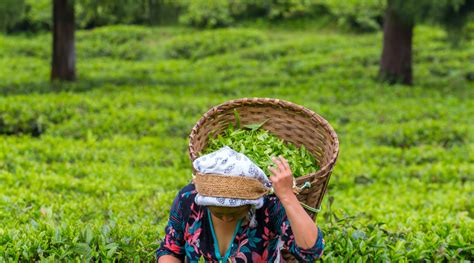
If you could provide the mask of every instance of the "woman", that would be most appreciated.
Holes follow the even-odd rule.
[[[191,183],[183,188],[176,197],[171,208],[168,224],[165,229],[166,235],[157,252],[158,262],[197,262],[203,259],[207,262],[283,262],[280,249],[288,249],[299,261],[313,262],[323,254],[324,242],[321,231],[299,203],[293,191],[293,178],[289,165],[283,157],[273,158],[274,167],[269,167],[272,176],[268,179],[264,172],[245,156],[226,146],[213,153],[199,157],[192,163],[198,174]],[[274,195],[269,195],[266,190],[271,184]]]

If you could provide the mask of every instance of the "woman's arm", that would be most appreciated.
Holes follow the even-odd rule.
[[[316,224],[306,212],[297,199],[293,192],[292,195],[282,198],[279,197],[280,201],[285,209],[295,238],[296,244],[303,249],[307,249],[313,247],[318,237],[318,230]]]
[[[281,156],[277,158],[272,158],[277,167],[269,167],[269,171],[274,175],[269,178],[272,182],[272,184],[275,193],[279,199],[285,210],[292,230],[295,238],[296,244],[303,249],[307,249],[314,246],[318,238],[318,229],[314,221],[306,212],[297,199],[297,198],[292,189],[293,185],[293,177],[288,162]]]

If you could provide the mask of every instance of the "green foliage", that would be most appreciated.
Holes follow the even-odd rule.
[[[258,45],[264,42],[265,38],[264,34],[256,30],[240,29],[220,29],[222,30],[205,31],[197,33],[184,35],[176,37],[169,42],[166,47],[166,55],[171,58],[197,59],[218,54],[220,54],[239,49]]]
[[[187,6],[187,10],[185,14],[180,17],[181,23],[202,28],[213,28],[226,26],[230,25],[233,21],[229,11],[229,1],[217,0],[209,0],[205,1],[195,0],[190,0]]]
[[[310,17],[315,20],[320,19],[325,16],[335,20],[339,26],[345,27],[362,31],[374,31],[380,29],[380,24],[386,4],[384,0],[358,1],[317,0],[319,1],[303,0],[274,0],[268,1],[238,0],[234,1],[222,0],[214,0],[210,1],[190,1],[185,12],[182,17],[185,24],[200,27],[212,27],[229,25],[240,19],[253,18],[259,17],[271,20],[285,20],[306,17]]]
[[[252,124],[246,125],[240,129],[236,129],[231,125],[221,134],[214,138],[210,136],[209,144],[202,154],[210,153],[219,149],[224,146],[228,146],[233,149],[247,156],[253,161],[264,171],[267,176],[271,175],[267,167],[274,165],[271,157],[283,156],[288,162],[291,168],[294,177],[298,177],[310,174],[316,172],[319,168],[316,160],[304,146],[298,147],[291,143],[286,143],[271,133],[261,128],[262,124]]]
[[[340,26],[354,29],[362,31],[378,31],[381,27],[381,23],[385,8],[386,8],[386,0],[366,0],[362,1],[356,0],[349,1],[327,0],[318,0],[319,3],[327,8]]]
[[[150,13],[149,12],[151,1],[139,0],[140,1],[132,0],[76,0],[76,9],[77,23],[80,28],[89,28],[106,25],[122,23],[124,24],[141,23],[148,21]]]
[[[258,44],[235,46],[232,41],[220,40],[221,48],[208,55],[192,55],[196,59],[170,58],[165,53],[171,43],[184,36],[209,37],[213,32],[197,33],[190,29],[117,26],[77,32],[78,57],[77,61],[78,81],[74,83],[49,83],[51,34],[26,36],[0,36],[0,205],[0,261],[154,261],[153,254],[163,236],[171,203],[178,190],[191,181],[191,164],[187,152],[189,130],[209,108],[231,99],[246,97],[275,97],[303,105],[327,119],[338,134],[341,149],[318,220],[327,244],[322,260],[330,262],[356,261],[468,261],[474,259],[474,207],[473,203],[474,181],[474,110],[472,106],[474,63],[474,46],[466,45],[454,50],[445,42],[446,32],[434,27],[416,26],[413,43],[416,81],[412,87],[384,85],[373,79],[378,70],[381,39],[380,32],[358,35],[333,32],[273,29],[268,31],[251,29],[218,30],[213,33],[238,41],[246,31],[257,32]],[[129,57],[121,50],[131,43],[140,51]],[[213,44],[202,41],[209,50]]]
[[[20,20],[23,12],[24,6],[25,5],[24,0],[4,0],[0,1],[0,32],[4,31],[9,27],[13,26],[18,20]]]
[[[150,1],[146,0],[135,1],[127,0],[112,1],[108,0],[93,1],[89,0],[81,0],[75,2],[76,12],[76,22],[77,28],[92,28],[100,26],[120,23],[125,24],[164,24],[179,21],[184,24],[202,28],[211,28],[229,26],[240,20],[259,18],[268,19],[272,21],[309,17],[316,19],[325,16],[331,16],[338,24],[346,27],[369,31],[379,29],[378,21],[382,13],[379,2],[382,0],[339,2],[341,1],[325,0],[312,1],[306,0],[273,0],[269,1],[249,0],[210,0],[206,1],[194,0],[181,0],[177,1],[163,0]],[[33,31],[50,30],[52,25],[52,0],[27,0],[23,6],[20,2],[11,3],[8,9],[14,11],[16,20],[8,19],[9,24],[5,26],[11,30],[22,31]]]
[[[227,26],[233,24],[236,20],[240,19],[261,17],[272,20],[276,20],[287,19],[305,16],[309,16],[313,14],[315,5],[314,1],[302,0],[272,0],[268,1],[248,0],[237,0],[233,1],[225,0],[211,0],[207,1],[191,0],[186,6],[186,10],[179,20],[184,24],[202,28],[207,28]]]
[[[443,147],[451,147],[457,145],[462,145],[465,141],[467,137],[467,127],[463,125],[451,126],[447,126],[443,123],[432,119],[427,119],[422,122],[418,121],[417,122],[411,121],[397,124],[391,127],[388,125],[385,129],[384,134],[380,134],[376,135],[377,141],[381,144],[388,145],[394,147],[410,147],[420,145],[428,145],[430,144],[439,145]]]
[[[176,24],[179,20],[182,24],[202,28],[211,28],[233,26],[249,19],[262,19],[270,22],[298,20],[304,18],[316,21],[323,21],[330,20],[330,24],[351,30],[367,32],[376,31],[381,28],[384,12],[388,5],[386,0],[353,0],[349,1],[329,0],[229,0],[122,0],[76,0],[75,4],[76,16],[76,26],[80,29],[88,29],[100,26],[115,24]],[[409,1],[394,0],[389,3],[403,17],[412,23],[435,23],[445,25],[450,33],[450,37],[458,41],[463,27],[467,22],[474,9],[474,2],[466,0],[449,0],[433,1],[429,0]],[[34,32],[51,29],[52,23],[52,0],[26,0],[16,1],[9,0],[0,2],[0,13],[3,20],[0,20],[0,31],[30,31]]]
[[[461,34],[465,25],[467,24],[469,16],[474,13],[474,2],[467,0],[446,0],[436,1],[424,0],[415,2],[398,0],[388,0],[388,7],[392,9],[403,19],[408,23],[414,24],[422,22],[426,22],[443,25],[447,30],[450,39],[454,44],[458,44],[462,39]]]
[[[143,43],[144,40],[152,34],[152,31],[142,27],[135,26],[113,26],[106,28],[99,28],[89,31],[80,32],[77,35],[77,44],[78,56],[86,58],[95,57],[113,57],[130,60],[137,60],[142,59],[151,53],[150,47]],[[107,45],[100,44],[104,42],[109,44]]]
[[[75,0],[75,13],[76,27],[80,29],[88,29],[105,25],[118,24],[165,24],[171,22],[177,23],[179,13],[177,13],[186,0],[98,0]],[[6,29],[9,31],[25,31],[34,32],[51,30],[52,26],[52,0],[23,0],[17,1],[9,0],[3,1],[0,1],[0,14],[5,23],[0,19],[0,32]]]
[[[252,12],[256,15],[263,15],[270,19],[288,19],[298,17],[311,15],[314,10],[313,9],[315,5],[315,1],[307,0],[278,0],[262,1],[252,0],[248,1],[244,0],[231,1],[234,16],[245,16],[245,13],[252,13]],[[258,11],[252,11],[252,9],[256,10]]]
[[[303,0],[276,0],[271,3],[268,16],[273,19],[278,18],[290,18],[295,16],[308,14],[310,10],[308,10],[311,6],[311,1]]]
[[[465,8],[469,6],[470,1],[462,0],[448,0],[434,1],[424,0],[416,2],[403,1],[399,0],[388,0],[387,3],[390,7],[397,11],[398,14],[409,21],[413,23],[420,22],[427,20],[434,22],[448,23],[450,19],[457,19],[454,17],[446,17],[447,12],[453,12],[452,15],[461,15],[456,12],[461,12]]]
[[[52,0],[25,0],[25,9],[23,18],[17,26],[16,30],[25,30],[35,32],[43,30],[48,30],[52,28],[53,19],[52,18]]]

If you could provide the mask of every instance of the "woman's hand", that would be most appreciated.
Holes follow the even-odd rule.
[[[293,181],[294,179],[289,165],[286,159],[281,156],[277,157],[272,157],[272,161],[273,161],[276,167],[269,166],[268,169],[273,174],[269,178],[272,183],[273,188],[275,193],[280,200],[293,196],[294,196],[293,189]]]

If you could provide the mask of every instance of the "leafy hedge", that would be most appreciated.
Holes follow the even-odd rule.
[[[222,30],[205,31],[197,33],[178,36],[171,40],[166,47],[166,55],[171,58],[197,59],[213,55],[225,53],[230,51],[234,51],[243,48],[255,46],[261,44],[265,41],[265,35],[259,31],[244,29],[220,29]]]
[[[385,0],[355,1],[319,0],[315,1],[301,0],[271,0],[267,1],[253,0],[181,0],[173,1],[169,0],[153,1],[144,0],[136,1],[125,0],[101,1],[82,0],[76,2],[76,24],[79,29],[88,29],[100,26],[116,24],[161,24],[180,23],[201,28],[211,28],[229,26],[248,19],[262,18],[272,21],[295,19],[306,17],[317,20],[322,17],[328,17],[336,23],[345,27],[358,30],[371,31],[379,29],[383,9],[385,5]],[[48,30],[52,27],[51,0],[30,0],[10,1],[0,6],[0,15],[8,17],[2,25],[0,21],[0,31],[30,31],[34,32]]]
[[[316,20],[324,16],[329,17],[341,26],[362,31],[372,31],[380,29],[381,21],[386,4],[386,0],[356,1],[318,0],[319,1],[296,0],[273,0],[269,1],[247,0],[230,1],[226,0],[210,0],[208,1],[190,1],[186,8],[184,13],[181,18],[181,22],[188,25],[199,27],[218,27],[231,25],[241,19],[261,17],[272,20],[284,20],[305,17],[310,17]]]
[[[375,80],[380,52],[381,35],[377,33],[359,35],[314,31],[234,29],[201,32],[180,28],[145,28],[125,26],[78,32],[78,45],[106,51],[98,54],[86,49],[78,50],[77,68],[79,80],[75,83],[50,84],[49,79],[49,34],[27,36],[0,36],[0,200],[0,261],[139,261],[154,261],[153,255],[163,235],[171,203],[177,191],[191,180],[191,167],[187,152],[189,131],[206,110],[227,100],[244,97],[276,97],[303,105],[322,115],[335,129],[341,142],[339,159],[331,177],[318,222],[325,236],[326,246],[323,261],[458,261],[474,259],[474,207],[472,202],[474,161],[474,117],[472,78],[474,50],[471,44],[452,50],[445,41],[446,33],[438,28],[416,27],[414,42],[415,83],[412,87],[384,85]],[[184,46],[187,40],[191,42],[189,57],[168,58],[173,43]],[[131,43],[139,45],[140,55],[129,57],[117,51]],[[200,38],[218,39],[219,49],[212,49],[212,42]],[[248,35],[249,44],[238,39]],[[108,38],[107,42],[97,42],[97,38]]]

